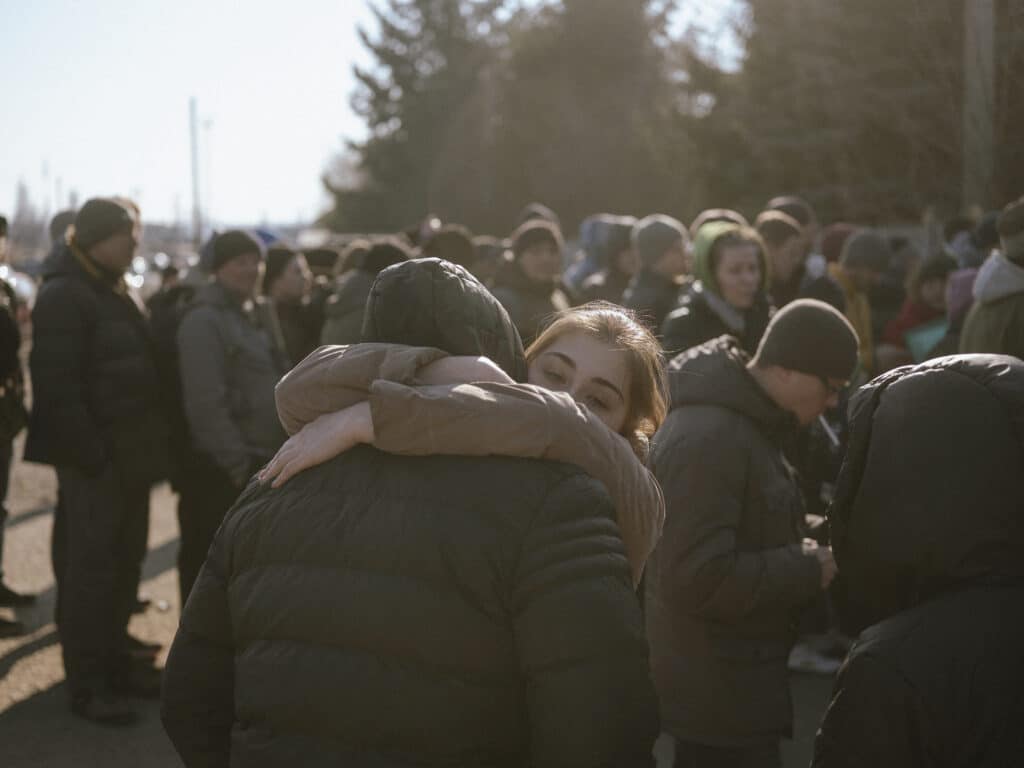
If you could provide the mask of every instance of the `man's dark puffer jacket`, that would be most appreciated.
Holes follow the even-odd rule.
[[[362,446],[299,475],[277,490],[251,484],[224,521],[185,611],[165,673],[162,715],[166,730],[188,766],[234,766],[625,766],[652,765],[651,746],[659,728],[640,615],[610,502],[601,484],[566,464],[499,457],[401,457]],[[395,342],[402,323],[380,311],[388,305],[406,317],[423,320],[422,306],[444,307],[433,345],[466,354],[466,319],[488,326],[477,349],[522,375],[521,346],[501,307],[464,270],[431,259],[397,266],[381,274],[368,306],[367,339]],[[413,343],[423,343],[423,326],[417,322]],[[454,301],[473,309],[453,312]]]
[[[129,294],[115,289],[119,281],[89,262],[89,271],[67,245],[53,254],[33,312],[33,346],[30,363],[34,394],[34,404],[25,453],[26,460],[53,465],[73,466],[90,474],[97,474],[112,460],[123,474],[134,479],[156,480],[166,472],[168,428],[153,346],[145,316]]]
[[[851,402],[851,439],[830,517],[837,562],[851,603],[864,623],[874,624],[862,633],[839,674],[832,702],[817,737],[814,765],[818,768],[841,766],[1018,766],[1024,754],[1024,499],[1020,477],[1024,463],[1024,362],[1007,356],[972,355],[945,358],[889,372],[862,389]]]
[[[664,729],[679,739],[708,745],[741,747],[769,743],[792,730],[792,716],[786,660],[795,637],[795,620],[800,610],[820,592],[821,571],[816,558],[803,555],[801,546],[802,500],[781,448],[797,427],[795,417],[772,402],[746,368],[749,359],[732,337],[721,337],[675,358],[669,366],[671,413],[655,436],[651,462],[666,499],[666,523],[646,576],[646,619],[651,646],[653,675],[660,699]]]

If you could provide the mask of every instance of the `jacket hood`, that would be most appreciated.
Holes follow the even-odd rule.
[[[746,367],[750,359],[736,339],[730,336],[723,336],[677,355],[668,366],[670,409],[695,405],[709,405],[721,407],[737,413],[755,422],[761,430],[774,439],[782,441],[797,427],[796,418],[775,404],[761,388]]]
[[[474,276],[460,266],[435,258],[408,261],[385,269],[376,278],[367,301],[362,330],[362,341],[434,347],[455,355],[487,356],[518,382],[526,381],[527,372],[524,351],[520,337],[504,308]]]
[[[829,515],[835,554],[846,588],[852,622],[861,626],[872,624],[937,595],[969,587],[1024,582],[1024,487],[1020,481],[1024,460],[1024,362],[1008,356],[962,354],[890,371],[859,390],[850,403],[850,442]]]
[[[1013,295],[1024,293],[1024,267],[1017,266],[1002,255],[997,253],[990,257],[981,267],[975,282],[973,291],[975,299],[983,303],[991,303]]]
[[[721,292],[711,266],[711,255],[715,242],[724,235],[741,231],[741,227],[735,223],[722,221],[714,221],[700,227],[693,241],[694,275],[703,285],[706,289],[719,296]],[[761,291],[766,290],[770,278],[769,269],[763,249],[760,254],[761,276]]]

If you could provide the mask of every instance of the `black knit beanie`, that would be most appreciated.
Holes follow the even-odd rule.
[[[631,236],[632,242],[642,266],[649,267],[655,265],[675,243],[687,244],[688,238],[688,233],[679,221],[671,217],[660,214],[653,214],[637,221],[633,227]]]
[[[110,198],[92,198],[85,203],[75,216],[74,223],[74,242],[82,251],[87,251],[97,244],[115,235],[132,231],[136,222],[132,212],[120,201]]]
[[[214,241],[210,272],[215,273],[227,263],[244,254],[255,253],[262,259],[264,255],[264,250],[261,242],[245,231],[239,230],[230,230],[219,235]]]
[[[844,266],[852,269],[863,268],[879,273],[885,272],[888,268],[892,257],[892,250],[887,239],[880,233],[872,230],[862,229],[852,234],[845,242],[840,258],[840,263]]]
[[[512,248],[514,256],[517,260],[524,251],[533,246],[542,243],[552,244],[560,253],[563,247],[563,241],[560,229],[554,223],[540,219],[533,219],[525,222],[512,234]]]
[[[763,336],[755,358],[755,364],[762,366],[775,366],[828,379],[847,380],[851,378],[858,363],[858,338],[853,327],[841,313],[826,303],[810,299],[801,299],[791,303],[774,315]]]

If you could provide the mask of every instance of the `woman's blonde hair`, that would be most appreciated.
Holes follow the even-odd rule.
[[[626,418],[620,434],[627,438],[640,458],[646,459],[650,438],[660,426],[667,414],[667,382],[660,344],[632,311],[604,301],[597,301],[559,313],[530,346],[525,353],[529,365],[559,338],[570,333],[583,333],[626,352],[630,379],[630,392]]]

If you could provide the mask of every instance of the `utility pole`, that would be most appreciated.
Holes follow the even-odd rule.
[[[966,0],[964,7],[964,72],[963,125],[963,207],[981,206],[984,210],[991,207],[994,181],[995,71],[996,50],[995,21],[995,0]]]
[[[191,151],[192,187],[192,196],[193,208],[192,212],[193,226],[193,239],[194,247],[197,253],[202,244],[202,220],[200,200],[199,158],[197,105],[196,98],[192,97],[189,102]]]

